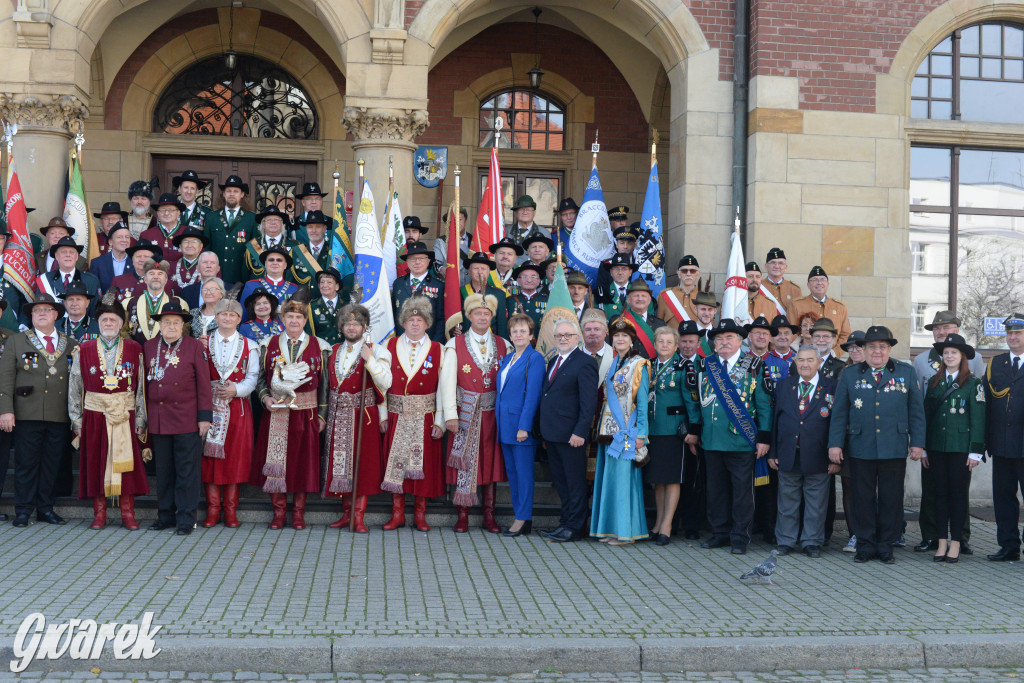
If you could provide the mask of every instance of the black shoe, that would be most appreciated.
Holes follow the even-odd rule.
[[[973,555],[974,553],[973,549],[971,549],[969,545],[966,541],[962,541],[961,544],[960,555]]]
[[[700,540],[701,536],[698,531],[691,530],[687,530],[684,534],[684,539],[689,540]]]
[[[885,553],[883,554],[879,554],[878,558],[880,562],[887,565],[891,565],[895,564],[895,560],[892,553]]]
[[[15,527],[27,527],[29,523],[29,514],[25,513],[17,513],[14,518],[12,525]]]
[[[54,512],[52,510],[42,513],[37,513],[37,520],[43,522],[55,525],[65,525],[66,521]]]
[[[854,563],[866,563],[873,559],[873,554],[865,550],[858,550],[854,557]]]
[[[178,527],[176,530],[176,535],[181,536],[186,536],[191,534],[194,527],[188,526],[186,527]]]
[[[947,558],[945,554],[941,555],[937,555],[933,556],[933,562],[938,563],[946,562]]]
[[[747,545],[742,543],[733,543],[731,549],[731,554],[736,555],[742,555],[746,554],[747,550]]]
[[[545,529],[540,531],[539,533],[542,537],[546,538],[552,535],[559,535],[566,530],[565,527],[559,526],[553,529]]]
[[[529,535],[532,531],[532,520],[526,520],[518,531],[511,531],[507,529],[502,532],[502,536],[509,537],[518,537],[524,535]]]
[[[665,546],[669,545],[671,541],[670,537],[664,534],[659,533],[656,538],[655,543],[659,546]]]
[[[561,543],[574,542],[579,540],[579,536],[572,531],[566,528],[562,528],[546,535],[546,539],[550,542],[555,543]]]
[[[0,513],[0,522],[5,522],[9,520],[9,519],[8,515],[4,513]]]
[[[766,543],[770,545],[776,545],[777,541],[776,537],[774,533],[763,533],[763,538]]]
[[[915,552],[925,552],[937,550],[938,546],[937,540],[923,540],[921,543],[913,548]]]
[[[728,537],[720,536],[713,536],[701,544],[701,547],[707,549],[714,549],[724,547],[730,545],[730,540]]]
[[[171,528],[175,526],[173,523],[169,523],[162,521],[158,519],[158,520],[148,527],[147,530],[160,531]]]
[[[810,545],[803,548],[803,553],[807,556],[811,558],[821,558],[821,550],[819,546],[814,545]]]
[[[1018,548],[1006,547],[1002,547],[998,552],[987,556],[987,559],[991,561],[1016,561],[1020,560],[1020,551]]]
[[[786,556],[791,554],[795,552],[794,548],[790,546],[784,545],[779,545],[776,549],[778,556]]]

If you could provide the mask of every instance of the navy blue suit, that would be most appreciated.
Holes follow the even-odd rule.
[[[93,260],[88,272],[97,277],[99,281],[100,290],[104,292],[109,289],[113,280],[116,275],[114,269],[112,252],[109,251]],[[126,257],[126,262],[124,270],[122,274],[135,274],[135,270],[130,257]]]
[[[805,474],[826,474],[829,465],[828,452],[828,442],[832,403],[836,392],[836,379],[823,376],[819,371],[817,384],[803,413],[799,409],[799,375],[791,374],[776,385],[771,449],[769,458],[778,459],[779,471]]]
[[[100,296],[100,283],[98,277],[90,273],[76,269],[70,282],[80,281],[84,284],[86,289],[93,297],[90,301],[87,315],[94,318],[95,308]],[[43,275],[49,283],[50,290],[58,297],[62,298],[65,288],[59,269],[48,272]],[[19,314],[19,322],[31,328],[31,319],[23,314]]]
[[[511,492],[513,512],[517,520],[531,520],[534,488],[534,462],[537,442],[532,433],[546,370],[544,356],[530,345],[509,370],[506,377],[502,379],[505,368],[511,363],[514,353],[510,353],[503,358],[498,374],[496,402],[496,414],[498,433]],[[526,431],[528,435],[523,442],[516,441],[518,430]]]
[[[546,369],[539,409],[541,438],[546,442],[553,482],[562,503],[562,513],[559,526],[572,531],[574,535],[581,536],[586,520],[587,489],[586,472],[586,444],[574,448],[567,443],[572,435],[587,438],[597,407],[598,364],[589,354],[575,348],[562,363],[552,381],[551,374],[558,357],[553,358]]]

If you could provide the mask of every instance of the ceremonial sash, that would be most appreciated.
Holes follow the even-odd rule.
[[[313,257],[306,245],[299,243],[298,250],[307,263],[307,269],[313,273],[311,280],[315,278],[316,273],[321,272],[321,268],[317,259]],[[302,285],[306,283],[298,283]],[[294,274],[294,267],[293,269],[292,268]]]
[[[623,368],[609,374],[605,381],[605,395],[608,408],[619,429],[612,437],[612,442],[607,446],[606,454],[610,457],[617,459],[635,460],[636,456],[634,446],[638,437],[637,416],[638,410],[634,409],[631,414],[627,425],[615,387],[614,380],[616,376]],[[632,377],[630,379],[632,385]]]
[[[734,384],[729,377],[717,355],[709,355],[705,360],[705,367],[709,382],[719,403],[723,406],[728,417],[739,434],[748,442],[752,449],[756,449],[757,429],[751,416],[742,402]]]
[[[638,339],[647,353],[649,358],[656,358],[656,353],[653,341],[654,335],[652,330],[643,319],[635,316],[628,309],[621,315],[633,324],[637,332]]]
[[[786,315],[786,312],[784,308],[775,296],[762,284],[759,289],[760,293],[770,300],[775,305],[777,310],[780,315]]]
[[[60,297],[54,290],[53,287],[48,278],[44,275],[39,275],[36,280],[37,288],[48,294],[56,300]]]
[[[667,289],[662,292],[666,304],[676,319],[682,322],[689,321],[691,320],[683,305],[675,294],[671,289]]]

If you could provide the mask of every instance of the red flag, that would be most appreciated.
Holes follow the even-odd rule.
[[[445,320],[445,331],[450,330],[453,326],[462,322],[462,306],[460,277],[461,271],[460,252],[458,236],[458,228],[459,214],[456,208],[458,202],[453,202],[449,210],[449,224],[446,244],[447,248],[445,276],[444,310]],[[458,188],[455,192],[458,196]]]
[[[500,241],[504,235],[503,208],[500,168],[497,153],[497,148],[492,148],[488,178],[478,214],[474,233],[470,247],[472,252],[487,252],[491,245]]]
[[[36,277],[32,246],[27,227],[27,211],[19,180],[15,168],[13,153],[10,158],[9,171],[9,180],[5,208],[8,230],[12,236],[7,240],[4,252],[4,277],[19,290],[26,300],[32,300],[34,296],[33,284]]]

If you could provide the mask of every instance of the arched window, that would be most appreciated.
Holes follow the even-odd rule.
[[[921,64],[912,83],[911,117],[988,122],[1024,123],[1024,27],[1010,23],[987,23],[972,26],[956,31],[940,43]]]
[[[223,56],[210,58],[196,64],[176,77],[163,93],[154,113],[154,131],[158,133],[294,139],[313,139],[317,137],[318,119],[309,97],[294,78],[278,66],[256,57],[237,54],[235,69],[228,69]]]
[[[565,108],[548,96],[525,89],[510,89],[493,95],[482,102],[479,113],[480,129],[480,147],[493,146],[495,117],[500,118],[503,125],[498,148],[563,151],[565,144]]]

